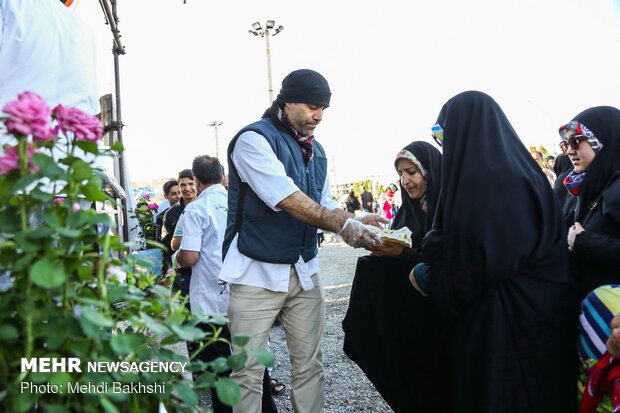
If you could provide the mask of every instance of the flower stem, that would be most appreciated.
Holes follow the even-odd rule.
[[[106,233],[103,240],[103,250],[98,263],[97,273],[98,277],[98,287],[101,297],[105,304],[104,312],[109,313],[109,308],[107,296],[107,289],[105,283],[105,271],[109,257],[110,237],[109,233]]]

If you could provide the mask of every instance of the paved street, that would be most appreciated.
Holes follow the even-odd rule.
[[[392,412],[361,370],[342,352],[343,334],[341,323],[348,307],[348,301],[357,258],[368,253],[361,249],[356,250],[341,242],[325,242],[319,253],[321,270],[320,274],[326,297],[326,329],[323,342],[323,355],[326,374],[326,413],[347,412]],[[271,350],[276,354],[277,362],[271,374],[289,386],[283,395],[275,398],[280,412],[292,412],[290,400],[290,365],[282,327],[273,327],[271,338]]]

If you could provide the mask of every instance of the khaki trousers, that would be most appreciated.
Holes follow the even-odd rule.
[[[311,277],[315,288],[306,292],[299,287],[298,274],[292,265],[288,292],[275,292],[256,287],[238,284],[231,284],[228,314],[230,321],[230,330],[233,336],[237,334],[247,334],[252,336],[246,348],[266,347],[270,328],[278,317],[285,331],[292,366],[291,377],[292,406],[296,413],[323,413],[324,397],[324,372],[322,363],[321,340],[325,325],[324,294],[317,273]],[[232,409],[236,413],[261,413],[262,381],[264,368],[251,356],[246,366],[241,370],[232,372],[230,376],[241,387],[241,402]]]

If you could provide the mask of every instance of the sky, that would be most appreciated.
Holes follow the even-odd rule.
[[[244,126],[260,118],[268,104],[265,40],[248,33],[251,23],[273,20],[285,30],[270,39],[274,97],[287,73],[300,68],[316,69],[326,77],[332,90],[331,104],[314,134],[326,149],[332,172],[332,183],[353,182],[372,175],[397,179],[392,165],[396,152],[414,140],[432,141],[430,130],[443,104],[458,92],[479,89],[495,98],[526,145],[543,145],[553,153],[559,151],[557,128],[586,108],[599,105],[620,106],[620,0],[439,0],[427,1],[393,0],[376,1],[354,0],[295,2],[288,0],[262,1],[152,0],[118,0],[119,27],[127,54],[120,57],[121,93],[127,166],[132,181],[174,177],[181,169],[189,168],[195,155],[216,154],[214,131],[207,123],[219,120],[219,153],[223,158],[229,141]],[[76,0],[71,10],[90,24],[97,40],[99,90],[101,94],[113,92],[112,37],[97,0]]]

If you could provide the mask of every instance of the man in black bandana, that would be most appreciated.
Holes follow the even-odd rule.
[[[318,275],[317,227],[339,233],[348,244],[354,247],[373,247],[379,239],[362,224],[376,224],[387,221],[375,215],[368,215],[363,220],[356,220],[353,215],[338,208],[331,196],[327,174],[327,158],[322,146],[314,139],[314,132],[330,102],[331,92],[325,78],[315,71],[304,69],[292,72],[284,79],[277,99],[260,120],[242,129],[233,139],[228,149],[229,179],[228,222],[223,248],[224,261],[219,279],[230,283],[229,317],[231,334],[251,334],[247,348],[265,347],[269,331],[277,317],[285,329],[292,365],[292,404],[296,412],[321,413],[324,405],[324,377],[320,342],[324,327],[324,298]],[[252,357],[247,366],[230,375],[241,387],[242,397],[234,412],[260,413],[263,369]]]

